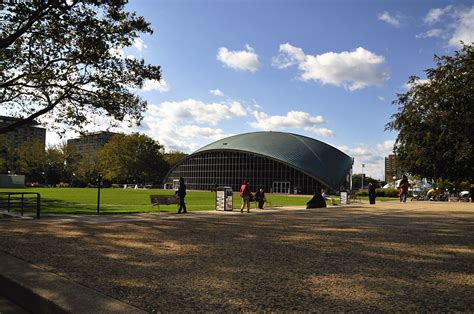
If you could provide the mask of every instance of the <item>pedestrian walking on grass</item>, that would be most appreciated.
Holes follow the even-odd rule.
[[[369,182],[368,188],[368,192],[369,200],[370,204],[375,204],[376,193],[376,189],[374,184],[370,183]]]
[[[405,203],[408,194],[408,190],[410,186],[410,184],[408,180],[406,175],[403,175],[402,179],[400,182],[398,187],[400,190],[399,197],[400,195],[400,202],[401,202]]]
[[[243,183],[240,188],[240,195],[242,199],[241,212],[242,214],[244,209],[246,206],[247,208],[247,213],[249,213],[250,209],[250,199],[251,195],[250,184],[245,180],[244,179]]]
[[[187,213],[185,201],[186,191],[186,186],[184,182],[184,178],[182,177],[180,177],[179,182],[179,187],[177,191],[176,192],[177,197],[178,195],[179,201],[179,207],[178,214],[183,213],[183,214]]]

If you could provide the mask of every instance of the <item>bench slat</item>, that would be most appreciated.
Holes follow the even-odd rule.
[[[152,205],[153,206],[157,205],[159,208],[159,205],[164,205],[179,204],[179,199],[177,196],[173,195],[150,195],[150,201]]]

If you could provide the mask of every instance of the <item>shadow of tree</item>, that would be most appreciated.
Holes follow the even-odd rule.
[[[473,309],[474,267],[474,213],[465,210],[443,211],[372,208],[357,206],[311,210],[283,210],[246,215],[226,214],[181,216],[165,214],[148,216],[142,220],[95,222],[65,222],[61,220],[49,219],[38,222],[1,223],[0,240],[4,244],[1,250],[104,293],[148,311],[344,311],[356,309],[362,311],[464,311]]]

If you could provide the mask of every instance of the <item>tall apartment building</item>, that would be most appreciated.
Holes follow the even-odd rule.
[[[46,129],[38,126],[39,125],[35,120],[30,124],[19,128],[2,135],[12,142],[15,148],[21,147],[24,143],[29,142],[38,142],[45,145],[46,141]],[[0,116],[0,128],[12,124],[20,119],[4,116]]]
[[[10,171],[13,173],[17,173],[17,160],[15,154],[12,152],[26,144],[35,142],[40,144],[45,148],[46,140],[46,129],[38,126],[39,125],[35,120],[31,123],[4,134],[0,134],[0,156],[4,161],[3,167],[0,169],[0,173]],[[7,126],[19,120],[16,118],[5,116],[0,116],[0,127]]]
[[[102,148],[116,133],[105,131],[99,131],[101,132],[88,133],[83,135],[78,138],[68,140],[66,144],[74,146],[77,152],[82,155],[85,155],[93,153]]]
[[[397,165],[397,159],[396,155],[392,154],[386,157],[385,158],[385,180],[386,182],[390,182],[394,181],[393,179],[394,175],[397,179],[401,174],[400,170]]]

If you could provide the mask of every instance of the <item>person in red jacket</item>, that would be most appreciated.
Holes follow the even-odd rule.
[[[398,188],[400,189],[400,193],[399,194],[400,198],[400,202],[406,202],[406,199],[408,194],[408,190],[410,186],[410,184],[408,180],[406,175],[403,175],[403,177],[399,184]]]
[[[247,213],[249,213],[250,209],[250,200],[251,192],[249,183],[245,180],[244,179],[243,183],[240,188],[240,195],[242,199],[241,212],[242,213],[245,206],[247,207]]]

